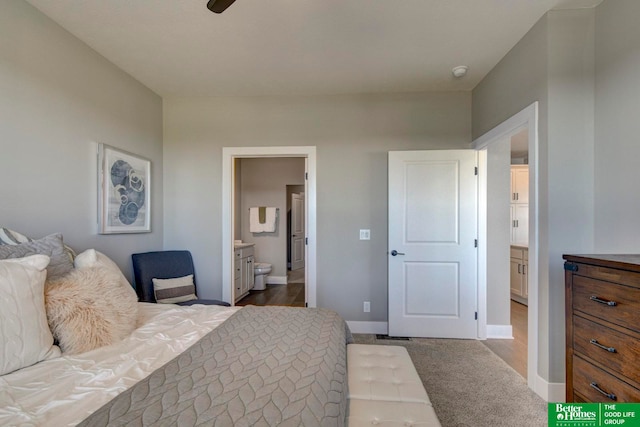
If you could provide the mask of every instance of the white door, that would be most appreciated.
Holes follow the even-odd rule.
[[[305,224],[304,205],[305,207],[304,193],[293,193],[291,203],[291,270],[297,270],[305,267]]]
[[[389,336],[460,338],[477,338],[477,250],[476,246],[477,232],[477,153],[472,150],[441,150],[435,151],[411,151],[389,152],[388,184],[389,222],[388,288],[389,318]]]

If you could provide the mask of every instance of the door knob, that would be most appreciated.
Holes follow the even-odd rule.
[[[405,255],[405,253],[401,253],[396,250],[393,250],[390,252],[392,256],[403,255]]]

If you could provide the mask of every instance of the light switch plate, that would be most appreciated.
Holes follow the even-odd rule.
[[[360,240],[370,240],[370,230],[368,229],[360,229]]]

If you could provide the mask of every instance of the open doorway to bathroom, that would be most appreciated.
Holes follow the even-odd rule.
[[[234,242],[237,222],[236,215],[240,201],[234,198],[234,190],[237,186],[240,178],[236,172],[235,167],[237,159],[278,158],[301,158],[305,163],[305,270],[305,307],[317,307],[317,201],[316,193],[317,155],[315,146],[260,146],[258,147],[222,147],[222,192],[221,196],[222,220],[222,286],[223,300],[228,301],[235,305],[234,294],[235,290],[234,271],[235,262],[234,255]]]
[[[235,304],[240,306],[247,305],[276,305],[305,307],[305,297],[305,157],[271,157],[267,158],[234,158],[234,260]],[[252,281],[251,274],[252,268],[254,276]],[[260,218],[260,209],[264,212]]]

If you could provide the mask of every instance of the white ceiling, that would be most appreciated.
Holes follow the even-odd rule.
[[[205,0],[26,0],[119,67],[162,96],[242,96],[471,90],[537,21],[545,12],[554,7],[575,7],[592,6],[602,0],[250,0],[238,0],[221,15],[208,12]],[[459,80],[452,77],[451,68],[458,65],[469,65],[469,75]]]

